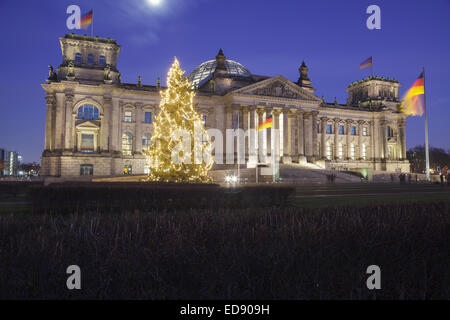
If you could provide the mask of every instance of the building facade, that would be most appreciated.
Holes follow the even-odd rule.
[[[18,174],[19,166],[21,162],[22,158],[18,153],[18,152],[8,150],[0,148],[0,176],[15,176]]]
[[[255,129],[257,134],[245,137],[245,159],[249,167],[270,160],[271,146],[274,140],[270,130],[257,131],[258,126],[271,114],[274,128],[279,129],[280,135],[274,144],[282,162],[314,163],[325,168],[346,169],[367,168],[386,171],[409,172],[409,163],[406,158],[405,130],[406,118],[398,109],[400,84],[394,79],[372,77],[350,84],[347,89],[348,99],[346,104],[328,103],[314,95],[315,90],[308,76],[308,68],[303,62],[299,69],[300,77],[295,83],[282,76],[269,77],[251,74],[249,70],[237,62],[227,59],[221,49],[215,59],[202,63],[190,73],[189,77],[197,91],[196,102],[198,112],[202,114],[207,128],[221,129],[226,140],[225,131],[234,127],[234,119],[239,119],[238,126],[244,130]],[[154,120],[157,115],[160,96],[159,91],[164,89],[157,80],[156,85],[143,85],[139,77],[136,84],[122,83],[117,64],[120,47],[115,40],[69,34],[60,39],[63,60],[56,73],[49,65],[49,79],[42,86],[46,94],[46,118],[45,149],[42,155],[41,175],[54,176],[71,176],[88,175],[107,176],[127,173],[142,174],[147,170],[142,149],[150,143]]]

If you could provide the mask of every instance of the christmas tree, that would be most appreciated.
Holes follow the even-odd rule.
[[[147,164],[151,169],[146,181],[181,182],[198,183],[211,181],[207,174],[213,163],[211,152],[211,144],[209,140],[200,114],[196,112],[193,101],[195,93],[189,80],[184,77],[185,72],[180,67],[176,57],[168,74],[167,89],[161,91],[161,100],[159,106],[159,111],[157,115],[151,140],[151,146],[143,151],[147,156]]]

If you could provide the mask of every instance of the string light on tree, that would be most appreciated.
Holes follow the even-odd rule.
[[[185,72],[180,67],[176,57],[168,73],[167,88],[161,92],[161,100],[159,106],[159,111],[154,124],[154,131],[151,140],[151,146],[143,151],[147,156],[147,164],[150,168],[150,172],[146,180],[151,181],[176,182],[202,183],[211,181],[208,172],[212,166],[213,160],[211,153],[211,143],[208,137],[200,114],[196,112],[193,101],[195,94],[188,79],[184,77]],[[190,147],[187,152],[178,149],[182,142],[189,143],[190,138]],[[184,136],[180,138],[178,132],[185,132],[188,139],[184,140]],[[183,161],[174,161],[174,154]]]

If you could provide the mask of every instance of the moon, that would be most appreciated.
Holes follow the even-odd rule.
[[[147,0],[148,3],[153,6],[159,6],[161,4],[162,0]]]

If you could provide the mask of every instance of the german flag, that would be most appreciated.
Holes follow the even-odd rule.
[[[267,128],[271,128],[272,126],[272,117],[273,116],[269,115],[266,120],[265,122],[261,123],[258,127],[258,131],[260,131]]]
[[[423,72],[422,72],[411,87],[404,96],[400,105],[400,110],[406,114],[414,116],[419,115],[417,116],[422,116],[424,112],[424,104],[423,100],[424,90],[424,76]]]
[[[81,17],[80,24],[83,29],[87,29],[92,23],[93,17],[93,10],[92,10],[88,12],[88,13]]]

